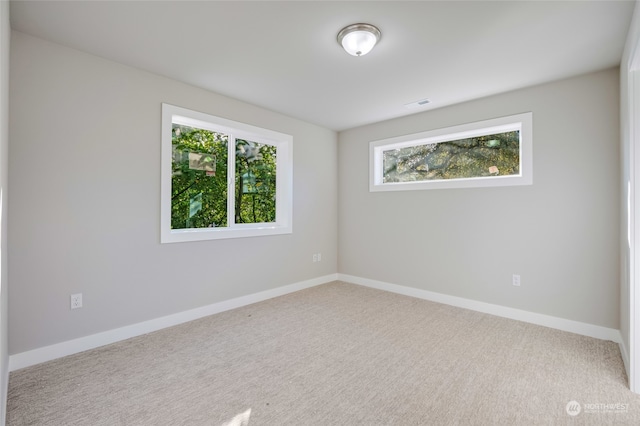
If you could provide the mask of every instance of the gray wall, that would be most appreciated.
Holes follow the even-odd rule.
[[[7,229],[8,164],[9,124],[9,69],[10,39],[9,2],[4,1],[0,3],[0,188],[2,196],[2,205],[0,213],[0,321],[0,424],[4,425],[6,416],[6,402],[8,379],[8,298]]]
[[[337,196],[336,133],[267,110],[19,33],[12,33],[11,80],[10,174],[12,199],[8,214],[13,218],[9,235],[10,323],[9,333],[10,353],[13,354],[297,282],[337,272]],[[294,202],[293,235],[160,245],[160,133],[162,101],[292,135],[294,156]],[[83,292],[83,309],[69,310],[69,295]],[[322,252],[321,263],[312,263],[312,254]]]
[[[341,273],[442,293],[617,329],[619,325],[619,77],[617,68],[345,131],[339,134],[339,269]],[[368,188],[368,145],[370,141],[519,113],[533,111],[533,182],[532,186],[369,193]],[[522,275],[522,287],[511,286],[513,273]]]

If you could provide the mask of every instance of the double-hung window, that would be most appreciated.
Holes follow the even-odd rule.
[[[292,136],[167,104],[162,104],[162,126],[161,243],[284,234],[292,232]]]

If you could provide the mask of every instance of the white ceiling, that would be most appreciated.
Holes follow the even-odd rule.
[[[181,81],[338,131],[366,124],[618,65],[620,60],[635,1],[469,1],[363,1],[347,2],[335,1],[259,2],[183,1],[11,1],[11,24],[13,29]],[[346,25],[359,22],[374,24],[382,31],[382,40],[368,56],[352,58],[336,42],[337,32]],[[429,97],[431,104],[419,109],[408,109],[403,105]]]

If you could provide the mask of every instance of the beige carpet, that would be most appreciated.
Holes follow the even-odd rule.
[[[615,424],[640,425],[640,396],[629,392],[617,344],[354,285],[336,282],[273,299],[90,351],[14,372],[9,377],[8,425],[459,425],[496,425]],[[571,417],[565,408],[570,401],[577,401],[581,412]]]

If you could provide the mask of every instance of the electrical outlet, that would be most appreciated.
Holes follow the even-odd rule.
[[[72,294],[70,297],[70,305],[71,309],[75,309],[83,307],[82,306],[82,295],[83,294],[80,293],[76,294]]]
[[[317,257],[318,262],[321,262],[322,260],[322,255],[323,254],[319,253],[318,252]]]
[[[314,263],[317,262],[318,262],[318,256],[317,254],[313,254],[312,259]]]
[[[520,286],[521,284],[521,279],[520,275],[514,274],[513,274],[512,278],[512,282],[513,286]]]

